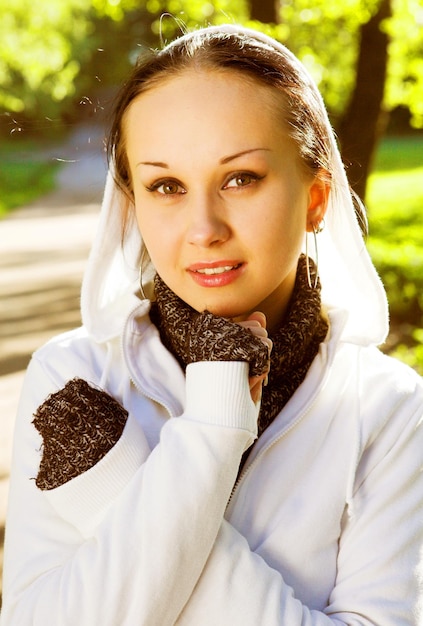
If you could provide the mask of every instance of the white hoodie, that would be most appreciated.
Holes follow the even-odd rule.
[[[417,626],[423,623],[419,608],[423,530],[423,386],[420,377],[403,365],[383,355],[373,346],[384,339],[387,326],[386,299],[359,233],[338,152],[333,159],[337,194],[332,197],[318,259],[330,331],[301,386],[255,445],[236,483],[240,457],[255,439],[258,407],[251,402],[246,364],[221,362],[189,364],[185,377],[173,356],[166,350],[148,316],[149,303],[136,297],[136,263],[142,243],[135,227],[123,250],[120,246],[120,208],[124,198],[109,178],[103,203],[101,222],[83,286],[83,327],[52,340],[35,354],[28,369],[17,420],[6,537],[2,626],[172,626],[269,626],[344,625]],[[34,482],[40,463],[42,441],[32,422],[34,412],[47,396],[76,376],[111,393],[130,414],[121,439],[99,463],[76,478],[50,491],[40,491]]]

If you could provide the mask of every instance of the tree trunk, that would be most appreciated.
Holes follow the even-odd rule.
[[[360,46],[358,59],[355,89],[348,107],[337,129],[344,161],[346,165],[350,184],[359,197],[364,200],[366,190],[367,178],[370,172],[374,152],[383,129],[381,110],[382,106],[387,67],[388,51],[388,35],[380,30],[382,21],[391,15],[391,0],[381,0],[378,10],[367,23],[361,27],[360,36]]]
[[[263,23],[278,23],[279,19],[279,2],[276,0],[250,0],[250,11],[251,19],[259,21]]]

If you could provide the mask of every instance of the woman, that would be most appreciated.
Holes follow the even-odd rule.
[[[6,539],[3,625],[105,626],[166,625],[414,625],[420,623],[420,553],[423,533],[422,382],[413,371],[377,351],[388,330],[385,294],[364,246],[338,150],[318,91],[301,65],[283,46],[258,33],[230,26],[208,28],[182,37],[136,67],[118,99],[109,145],[112,166],[103,204],[101,222],[84,281],[82,295],[83,327],[54,339],[34,355],[27,374],[17,424]]]

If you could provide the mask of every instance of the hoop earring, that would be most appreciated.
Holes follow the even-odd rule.
[[[313,225],[313,229],[314,229],[316,234],[319,234],[324,230],[325,226],[325,219],[323,218],[319,224],[315,227]]]
[[[143,300],[147,299],[147,297],[144,290],[142,280],[142,266],[140,263],[139,272],[139,282],[140,292]]]
[[[306,232],[306,262],[307,278],[308,284],[310,289],[316,289],[318,282],[318,257],[317,234],[323,231],[324,226],[324,222],[322,226],[320,223],[317,227],[312,223],[312,229],[314,242],[315,254],[315,274],[313,283],[312,285],[311,279],[310,260],[308,252],[308,232]]]
[[[141,295],[144,300],[149,298],[148,297],[144,291],[143,280],[143,266],[145,262],[145,261],[146,250],[144,246],[141,255],[139,270],[139,283],[140,291]]]

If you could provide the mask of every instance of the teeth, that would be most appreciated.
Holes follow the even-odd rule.
[[[234,269],[234,266],[222,266],[224,267],[209,268],[205,268],[198,270],[196,271],[201,274],[212,275],[221,274],[227,271]]]

